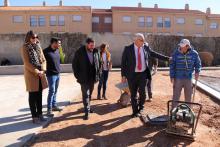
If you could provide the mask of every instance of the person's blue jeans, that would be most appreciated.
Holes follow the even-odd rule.
[[[60,79],[60,75],[59,74],[57,75],[47,76],[48,83],[49,87],[48,99],[47,100],[48,104],[47,102],[47,107],[48,109],[52,109],[52,108],[57,106],[56,102],[57,92],[59,84]]]
[[[106,92],[108,78],[109,72],[108,70],[103,70],[102,73],[101,77],[99,81],[98,88],[98,95],[100,95],[102,86],[103,86],[103,96],[105,96]]]

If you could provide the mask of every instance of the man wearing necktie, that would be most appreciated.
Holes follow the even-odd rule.
[[[146,97],[145,87],[146,85],[147,79],[151,79],[151,76],[150,71],[148,65],[148,58],[151,57],[157,58],[160,60],[169,61],[170,58],[166,56],[160,54],[152,50],[148,45],[143,42],[145,42],[145,38],[143,34],[139,33],[138,32],[135,36],[134,43],[128,46],[126,46],[123,52],[121,66],[121,71],[122,81],[123,83],[127,81],[128,81],[129,88],[131,95],[131,101],[133,113],[132,113],[131,117],[137,117],[139,116],[141,111],[144,109],[144,105]],[[137,100],[137,92],[139,92],[139,100]]]

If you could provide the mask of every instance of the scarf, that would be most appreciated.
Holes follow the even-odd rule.
[[[39,45],[38,44],[34,44],[26,43],[25,46],[28,52],[29,58],[29,60],[32,65],[40,70],[41,70],[42,59],[41,56],[41,49]]]

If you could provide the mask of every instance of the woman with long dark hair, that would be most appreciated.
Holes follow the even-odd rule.
[[[33,121],[33,123],[38,124],[42,121],[47,121],[45,120],[42,114],[42,93],[43,89],[47,88],[48,86],[45,74],[46,68],[46,61],[41,47],[40,46],[37,34],[36,35],[33,31],[29,31],[26,35],[24,44],[22,48],[21,49],[21,53],[24,64],[24,75],[25,79],[26,89],[29,93],[29,104]]]
[[[97,99],[101,99],[101,89],[103,85],[103,91],[102,98],[107,99],[106,95],[106,91],[107,83],[109,72],[111,70],[112,66],[111,55],[109,51],[109,45],[107,44],[102,44],[100,47],[101,60],[102,64],[102,73],[101,77],[99,81],[98,88],[98,94]]]

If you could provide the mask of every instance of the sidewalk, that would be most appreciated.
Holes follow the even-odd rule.
[[[23,75],[16,75],[12,76],[0,76],[1,85],[0,86],[0,101],[1,105],[0,110],[0,147],[7,146],[21,146],[43,127],[40,125],[32,124],[31,116],[29,108],[28,99],[28,94],[25,90],[25,85]],[[80,86],[76,82],[72,73],[68,74],[61,74],[60,86],[58,90],[58,98],[57,96],[58,105],[62,107],[69,104],[81,95],[80,92]],[[48,89],[43,92],[43,104],[44,106],[43,111],[46,112],[46,105]],[[43,125],[47,124],[47,122],[44,124]]]

